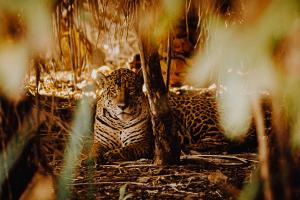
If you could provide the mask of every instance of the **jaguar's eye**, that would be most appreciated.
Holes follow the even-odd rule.
[[[116,90],[111,90],[108,92],[108,96],[113,98],[116,97]]]

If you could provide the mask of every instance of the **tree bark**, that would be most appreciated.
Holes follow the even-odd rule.
[[[158,48],[154,35],[155,27],[155,21],[156,17],[154,16],[151,17],[151,22],[147,24],[148,26],[145,30],[143,16],[139,16],[139,20],[136,24],[136,29],[139,40],[139,44],[140,50],[142,67],[144,82],[146,88],[146,92],[148,97],[151,114],[152,126],[155,143],[154,163],[158,165],[162,165],[175,164],[179,162],[180,158],[180,151],[177,132],[175,130],[173,119],[168,101],[168,96],[166,87],[162,76],[160,63],[159,59]]]

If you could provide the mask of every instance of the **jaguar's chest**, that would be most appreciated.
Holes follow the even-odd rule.
[[[111,115],[107,109],[100,108],[101,104],[98,104],[97,112],[95,120],[95,130],[100,130],[96,134],[100,135],[104,137],[118,141],[119,146],[125,146],[139,138],[145,137],[145,136],[149,130],[150,114],[146,112],[142,112],[140,115],[133,119],[128,121],[123,121]]]

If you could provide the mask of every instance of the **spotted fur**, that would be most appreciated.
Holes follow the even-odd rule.
[[[181,94],[170,93],[169,100],[175,121],[182,149],[187,149],[193,145],[197,145],[197,149],[203,150],[204,149],[215,149],[226,146],[228,144],[228,140],[225,138],[223,130],[219,123],[219,118],[218,107],[216,103],[216,98],[215,93],[208,90],[202,90],[204,91],[190,92],[185,92]]]
[[[101,78],[104,91],[98,101],[94,127],[94,145],[93,152],[95,156],[105,160],[132,160],[140,158],[151,157],[153,150],[153,139],[151,138],[150,113],[147,99],[142,90],[142,76],[128,69],[119,69],[112,72],[109,76]],[[180,141],[181,146],[183,150],[188,150],[192,147],[196,147],[197,150],[222,149],[228,147],[229,142],[224,135],[224,131],[219,123],[219,116],[215,93],[208,90],[193,92],[183,92],[180,94],[170,93],[169,100]]]
[[[150,118],[147,100],[142,90],[142,77],[127,69],[120,69],[113,72],[108,77],[102,77],[101,82],[104,90],[97,102],[97,107],[94,126],[94,141],[93,154],[101,159],[108,160],[131,160],[143,157],[151,157],[152,153],[151,133],[150,122]]]

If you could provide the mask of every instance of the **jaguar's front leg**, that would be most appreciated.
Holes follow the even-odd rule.
[[[94,142],[88,157],[88,161],[91,162],[92,162],[96,165],[97,164],[103,163],[105,159],[104,160],[104,155],[108,150],[101,145],[101,143],[96,141],[97,142]]]
[[[103,156],[104,160],[109,162],[114,161],[115,161],[136,160],[142,158],[152,158],[153,156],[153,148],[151,144],[151,143],[144,141],[145,142],[140,142],[134,143],[124,147],[119,148],[106,152]]]

